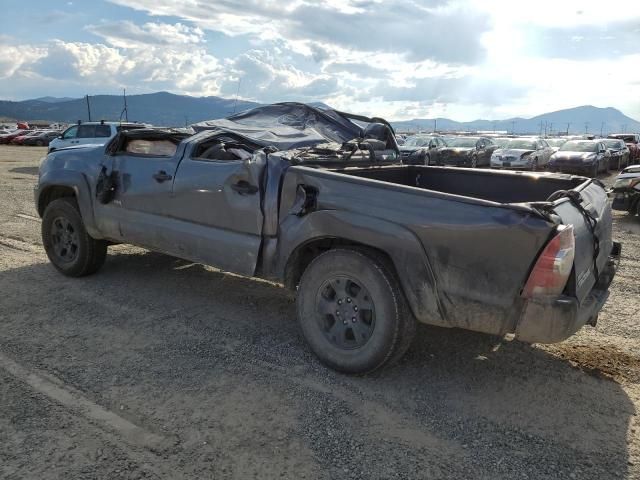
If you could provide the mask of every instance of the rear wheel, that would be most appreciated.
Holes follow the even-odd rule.
[[[408,348],[415,333],[416,322],[406,305],[406,301],[395,277],[382,257],[365,249],[335,249],[323,253],[314,259],[304,272],[298,290],[297,304],[298,318],[304,336],[312,350],[324,364],[336,370],[348,373],[361,374],[372,372],[389,362],[401,358]]]
[[[431,162],[430,161],[430,155],[427,154],[424,158],[424,164],[425,166],[429,166]]]
[[[471,159],[471,167],[473,168],[477,168],[477,164],[478,160],[476,155],[473,155]]]
[[[107,242],[102,240],[96,240],[89,235],[85,228],[75,198],[62,198],[53,201],[46,207],[42,222],[42,238],[44,247],[48,257],[55,268],[65,275],[75,277],[85,276],[96,272],[105,262],[107,251]]]
[[[44,142],[41,140],[36,140],[35,143],[36,146],[44,146]]]

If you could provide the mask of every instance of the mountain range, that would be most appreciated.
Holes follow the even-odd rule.
[[[492,131],[501,132],[550,134],[559,133],[587,133],[604,134],[616,132],[640,132],[640,123],[612,107],[602,108],[588,105],[545,113],[531,118],[516,117],[500,120],[487,120],[481,119],[468,122],[459,122],[445,118],[429,118],[392,122],[397,131],[431,131],[435,129],[439,131]]]
[[[439,131],[503,131],[519,133],[556,133],[560,132],[579,133],[608,133],[616,131],[640,132],[640,123],[614,108],[603,108],[588,105],[541,114],[531,118],[518,117],[500,120],[489,120],[481,119],[468,122],[459,122],[446,118],[424,118],[391,122],[398,131],[431,131],[435,128]],[[167,92],[127,96],[127,116],[130,121],[138,121],[164,126],[181,126],[205,120],[225,117],[237,112],[261,105],[254,102],[221,98],[213,96],[199,97],[172,94]],[[14,120],[62,122],[69,123],[88,120],[87,102],[85,98],[71,98],[41,97],[36,99],[20,101],[0,101],[0,117]],[[123,97],[112,95],[96,95],[89,98],[92,120],[125,120]],[[324,108],[325,104],[316,101],[314,105]]]

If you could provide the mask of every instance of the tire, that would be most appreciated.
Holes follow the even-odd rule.
[[[44,142],[41,140],[36,140],[35,143],[36,146],[44,146]]]
[[[42,238],[44,247],[48,257],[55,268],[64,275],[72,277],[79,277],[95,273],[105,262],[108,245],[106,241],[93,239],[86,231],[75,199],[71,198],[62,198],[53,201],[46,207],[42,222]]]
[[[394,274],[383,258],[367,249],[344,249],[328,250],[315,258],[303,273],[298,290],[297,303],[298,320],[304,336],[311,349],[323,364],[338,371],[353,374],[365,374],[400,359],[409,347],[415,334],[416,320],[408,309],[404,295]]]
[[[471,159],[471,168],[477,168],[477,156],[473,155]]]
[[[424,162],[422,163],[426,166],[429,166],[430,164],[430,155],[427,154],[424,158]]]
[[[539,167],[538,159],[536,157],[532,165],[532,171],[538,171]]]

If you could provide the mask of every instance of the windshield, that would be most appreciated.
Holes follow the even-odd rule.
[[[427,146],[429,142],[430,138],[426,137],[413,136],[407,138],[403,146],[418,147],[423,146]]]
[[[568,141],[560,147],[560,151],[586,152],[596,152],[596,145],[598,144],[588,141]]]
[[[565,139],[548,139],[546,140],[549,145],[553,147],[559,147],[568,141]]]
[[[453,147],[468,148],[472,148],[476,146],[477,138],[461,137],[456,137],[458,138],[453,138],[447,141],[448,146]]]
[[[534,150],[536,149],[535,142],[529,139],[507,139],[501,142],[500,148],[507,149],[519,149]]]
[[[622,149],[625,145],[623,144],[625,143],[620,140],[614,140],[610,139],[612,140],[603,140],[603,142],[607,148],[615,148]]]

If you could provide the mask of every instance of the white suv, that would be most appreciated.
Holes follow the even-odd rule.
[[[84,145],[104,145],[122,129],[127,129],[144,128],[149,126],[144,124],[132,123],[108,122],[100,121],[102,122],[89,122],[77,124],[66,129],[61,135],[50,142],[48,152],[71,146]]]

